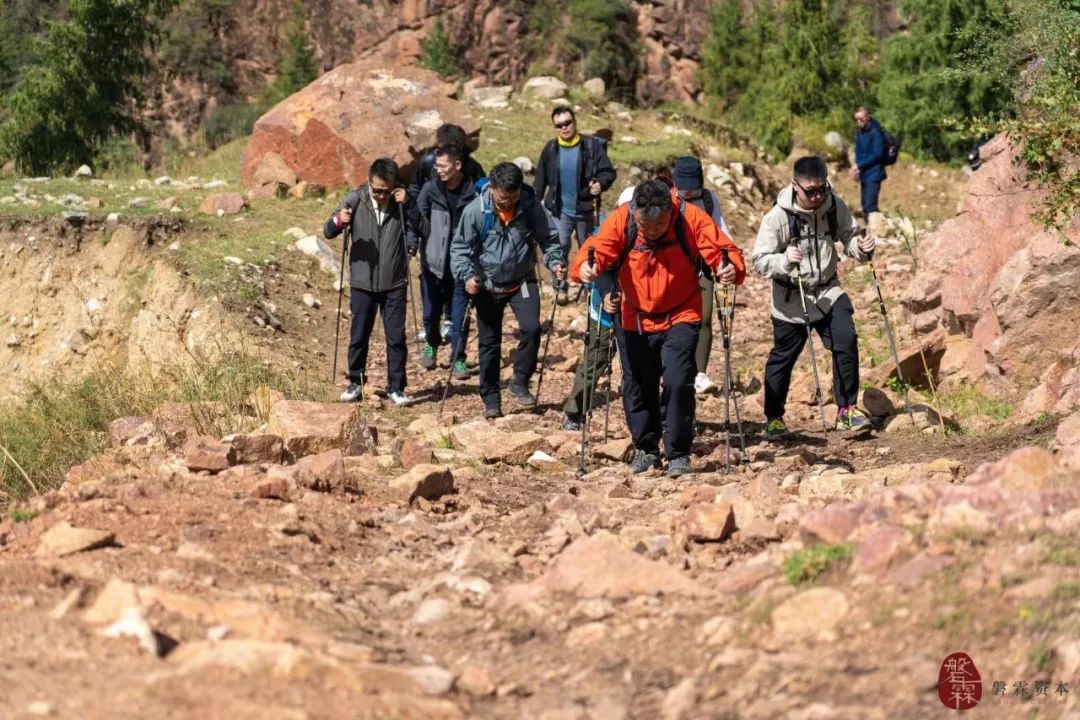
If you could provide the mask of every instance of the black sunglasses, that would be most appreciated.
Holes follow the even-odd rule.
[[[804,187],[796,181],[794,181],[795,186],[801,190],[809,197],[813,197],[822,196],[828,193],[832,189],[828,182],[820,186],[809,188]]]
[[[554,123],[554,127],[557,129],[564,129],[569,127],[573,125],[575,121],[571,119],[571,120],[564,121],[559,123]]]
[[[394,193],[394,188],[378,188],[372,187],[371,191],[373,195],[388,195]]]

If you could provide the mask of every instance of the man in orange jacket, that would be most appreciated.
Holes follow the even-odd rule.
[[[576,282],[591,282],[608,269],[616,268],[621,295],[621,324],[626,342],[618,344],[623,371],[630,374],[634,382],[625,384],[624,408],[636,451],[631,467],[635,474],[660,466],[659,443],[663,432],[669,477],[678,477],[690,471],[689,454],[692,443],[695,407],[696,348],[703,319],[701,294],[698,279],[699,271],[711,271],[718,282],[741,284],[745,277],[745,264],[741,251],[704,211],[675,197],[670,187],[661,180],[648,180],[637,186],[631,202],[610,212],[599,231],[582,246],[572,261],[571,272]],[[588,264],[589,248],[594,250],[595,265]],[[661,423],[661,407],[667,416]],[[663,376],[662,395],[658,381]]]

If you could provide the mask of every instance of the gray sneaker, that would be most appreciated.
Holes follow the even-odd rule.
[[[520,405],[528,407],[532,407],[537,404],[537,400],[529,390],[527,382],[522,379],[515,377],[510,382],[507,387],[509,392]]]
[[[656,469],[660,467],[660,460],[658,455],[637,450],[633,459],[630,464],[631,470],[633,474],[639,474],[652,469]]]
[[[667,476],[671,478],[676,478],[688,473],[691,472],[689,458],[684,456],[671,459],[668,464]]]

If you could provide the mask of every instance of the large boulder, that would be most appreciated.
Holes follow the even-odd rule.
[[[1016,162],[1017,150],[1001,135],[980,148],[984,163],[972,176],[959,214],[919,242],[919,271],[904,300],[908,310],[919,318],[920,326],[933,318],[950,332],[971,338],[962,370],[974,378],[1009,382],[1015,387],[1031,387],[1065,347],[1056,340],[1065,338],[1061,330],[1074,326],[1080,314],[1080,221],[1076,218],[1063,234],[1072,244],[1062,243],[1062,234],[1045,231],[1031,216],[1045,197],[1045,191],[1028,187],[1023,167]]]
[[[434,145],[436,129],[445,122],[457,123],[472,137],[478,137],[480,125],[464,105],[454,99],[455,87],[439,79],[435,73],[421,68],[364,63],[351,63],[338,66],[270,110],[258,120],[242,159],[241,182],[258,193],[272,196],[280,185],[299,180],[328,187],[354,186],[366,180],[369,164],[379,157],[391,157],[409,172],[417,157]]]

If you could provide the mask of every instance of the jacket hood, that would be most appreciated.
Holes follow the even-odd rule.
[[[777,205],[784,210],[797,213],[808,218],[812,218],[816,215],[820,219],[825,219],[827,212],[831,208],[835,201],[831,191],[823,204],[816,210],[807,210],[799,206],[795,200],[794,189],[791,185],[787,185],[780,192],[777,197]]]

